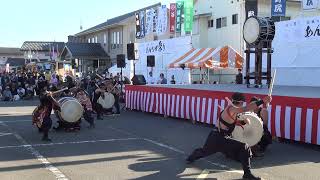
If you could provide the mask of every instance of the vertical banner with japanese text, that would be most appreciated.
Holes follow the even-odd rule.
[[[182,20],[181,16],[182,18],[183,8],[184,2],[182,1],[177,1],[176,6],[176,29],[175,27],[176,31],[177,32],[181,32],[181,26],[182,22],[181,18]]]
[[[285,16],[286,12],[286,0],[272,0],[271,5],[271,16]]]
[[[170,6],[170,33],[174,33],[175,32],[176,18],[176,5],[175,3],[171,3]]]
[[[184,3],[184,28],[185,32],[190,32],[192,31],[193,23],[193,16],[194,12],[193,14],[194,9],[193,4],[193,0],[185,0]]]

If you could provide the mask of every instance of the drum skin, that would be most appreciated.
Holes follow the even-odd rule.
[[[258,117],[258,115],[252,112],[247,112],[239,114],[239,118],[240,122],[242,120],[248,119],[250,120],[250,124],[247,124],[242,127],[237,125],[232,133],[232,137],[237,140],[241,142],[246,143],[251,147],[257,144],[260,140],[263,134],[263,123],[260,117]]]
[[[83,113],[83,108],[81,104],[79,103],[77,99],[70,97],[63,97],[65,98],[61,98],[58,102],[60,104],[61,108],[61,113],[59,112],[57,112],[58,116],[59,119],[67,122],[72,123],[76,122],[82,117]]]
[[[108,109],[112,108],[115,102],[115,98],[114,98],[113,94],[106,92],[104,94],[104,98],[101,96],[99,97],[98,102],[104,109]]]

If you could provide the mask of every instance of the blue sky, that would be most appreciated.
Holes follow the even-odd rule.
[[[80,31],[80,22],[82,22],[83,28],[86,29],[106,21],[108,19],[148,6],[160,2],[167,5],[171,2],[175,2],[175,0],[49,0],[1,0],[0,7],[1,7],[0,16],[0,47],[20,47],[24,41],[67,41],[67,36],[72,35]]]

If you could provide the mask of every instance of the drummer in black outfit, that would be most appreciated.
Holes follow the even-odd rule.
[[[42,132],[43,134],[42,140],[45,141],[51,141],[48,136],[48,133],[51,128],[52,124],[52,121],[50,117],[52,109],[54,109],[60,111],[61,111],[59,103],[52,97],[52,93],[42,92],[40,95],[40,104],[35,110],[33,114],[33,124],[38,126],[37,127],[39,128],[39,132]]]
[[[251,165],[250,161],[252,154],[250,147],[245,143],[243,143],[232,138],[231,135],[236,125],[240,125],[242,123],[248,123],[248,121],[240,123],[237,119],[237,115],[240,113],[254,110],[264,103],[270,103],[272,97],[268,96],[261,100],[253,102],[244,107],[243,106],[245,99],[244,95],[240,93],[234,93],[232,96],[232,104],[228,105],[220,114],[218,126],[218,130],[213,130],[209,135],[203,147],[197,149],[187,158],[187,162],[191,163],[198,159],[211,155],[217,152],[220,152],[233,159],[240,162],[244,171],[243,179],[257,180],[262,179],[254,176],[251,172]]]

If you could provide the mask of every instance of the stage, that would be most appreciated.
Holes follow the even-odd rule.
[[[257,96],[262,97],[268,94],[268,87],[258,88],[247,88],[246,85],[224,84],[205,85],[199,84],[193,85],[141,85],[143,86],[128,85],[125,87],[126,97],[126,107],[130,109],[158,114],[176,118],[191,120],[204,123],[216,125],[218,115],[221,110],[219,106],[223,108],[226,106],[225,97],[231,97],[233,92],[241,92],[246,94],[247,103],[252,96]],[[269,129],[274,136],[313,144],[320,144],[320,87],[277,86],[274,86],[273,93],[273,100],[269,108]]]

